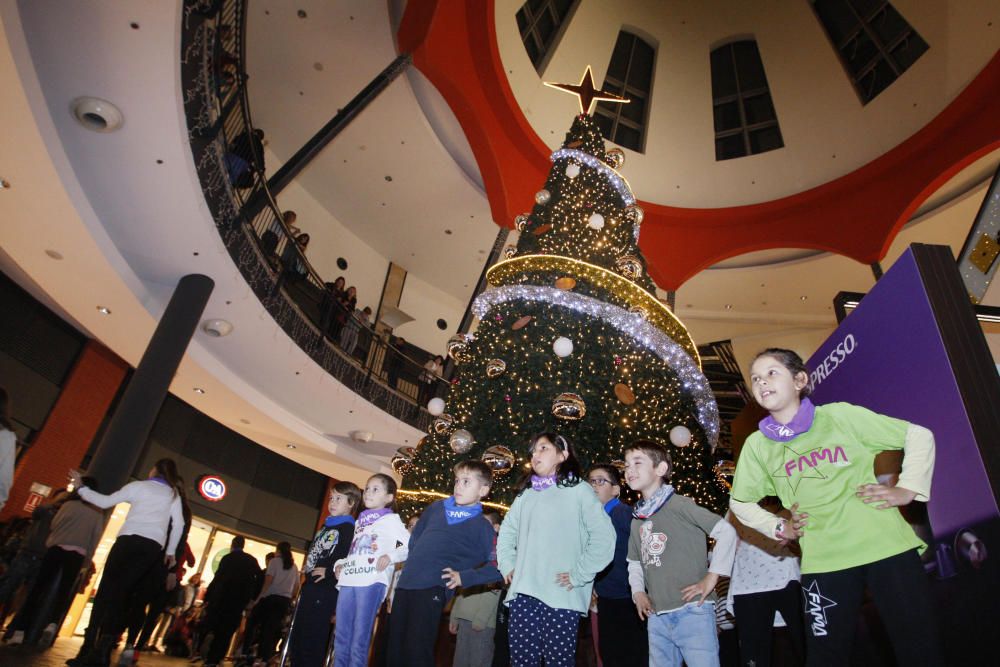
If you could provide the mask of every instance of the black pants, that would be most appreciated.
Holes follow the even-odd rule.
[[[783,589],[733,596],[734,613],[739,641],[740,664],[767,667],[771,664],[773,627],[775,611],[779,611],[788,628],[790,640],[796,654],[795,658],[799,664],[803,661],[805,652],[802,614],[801,589],[799,582],[793,580]]]
[[[127,644],[140,648],[145,642],[142,636],[145,626],[149,623],[155,627],[155,623],[166,603],[166,581],[167,569],[162,556],[143,580],[139,582],[133,590],[128,604],[127,619]],[[151,626],[150,632],[146,634],[146,640],[153,630]],[[149,621],[149,616],[153,614],[153,620]]]
[[[635,605],[630,598],[615,599],[598,597],[597,610],[599,650],[604,667],[629,667],[648,664],[648,638],[645,622],[639,618]]]
[[[66,606],[83,563],[84,558],[82,554],[53,546],[48,549],[42,559],[38,575],[21,609],[11,624],[12,630],[29,632],[34,624],[41,628],[57,621],[62,609]],[[50,584],[58,577],[58,586],[54,600],[44,610],[46,594]],[[38,618],[41,613],[45,613],[45,618]]]
[[[153,586],[140,634],[135,645],[139,647],[146,647],[155,644],[155,639],[151,640],[153,633],[165,612],[173,592],[166,590],[166,578],[169,572],[164,563],[156,572],[157,584]]]
[[[915,549],[882,560],[835,572],[804,574],[802,579],[807,645],[807,663],[810,667],[847,665],[850,657],[864,591],[867,586],[889,635],[897,663],[909,667],[940,665],[945,664],[941,656],[935,614],[931,604],[927,580]]]
[[[114,642],[126,627],[128,605],[132,592],[148,577],[162,555],[162,547],[155,540],[135,535],[125,535],[117,538],[109,553],[99,587],[94,600],[90,621],[85,633],[85,645],[94,645],[98,636]]]
[[[397,588],[393,600],[391,618],[389,625],[388,658],[388,667],[434,667],[435,663],[434,653],[441,617],[446,601],[446,589],[442,586],[424,589],[412,590]]]
[[[204,665],[217,665],[222,662],[234,633],[239,626],[245,604],[230,604],[223,602],[214,604],[214,609],[210,605],[206,610],[206,616],[200,631],[200,635],[203,639],[211,632],[212,640],[204,657]]]
[[[277,643],[281,636],[282,625],[289,606],[290,598],[276,595],[270,595],[261,599],[254,608],[251,619],[246,626],[244,645],[244,654],[248,654],[253,641],[253,635],[257,633],[257,649],[256,656],[266,661],[274,654]]]
[[[329,643],[332,617],[335,613],[338,594],[335,583],[317,583],[307,582],[302,588],[290,640],[290,650],[293,664],[297,667],[322,667],[325,659],[327,647]]]

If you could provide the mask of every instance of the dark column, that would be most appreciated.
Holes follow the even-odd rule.
[[[874,278],[877,282],[883,275],[883,269],[880,262],[872,262],[870,265]]]
[[[278,170],[268,181],[267,185],[271,196],[275,198],[345,127],[397,77],[412,63],[410,54],[401,54],[395,59],[345,106]]]
[[[181,278],[150,340],[144,353],[123,394],[88,468],[88,474],[98,478],[105,493],[117,490],[126,482],[135,466],[179,364],[198,324],[214,286],[214,280],[199,274],[190,274]]]

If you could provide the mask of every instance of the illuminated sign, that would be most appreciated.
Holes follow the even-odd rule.
[[[197,488],[200,495],[207,500],[211,502],[217,502],[222,500],[226,494],[226,486],[222,479],[216,476],[208,475],[201,478]]]

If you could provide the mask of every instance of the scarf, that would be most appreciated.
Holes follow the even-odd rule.
[[[614,497],[607,502],[604,506],[604,510],[610,515],[613,509],[620,503],[620,499],[618,497]]]
[[[662,508],[667,503],[674,493],[674,488],[669,484],[663,484],[650,498],[639,501],[633,510],[633,516],[638,519],[646,519],[650,517]]]
[[[533,474],[531,477],[531,482],[533,490],[541,492],[552,486],[556,485],[557,479],[556,475],[542,477]]]
[[[759,429],[764,436],[771,440],[781,442],[788,442],[800,434],[808,431],[812,424],[815,412],[815,405],[807,398],[803,398],[799,408],[792,420],[785,424],[781,424],[770,415],[759,421]]]
[[[373,509],[365,509],[359,516],[356,523],[356,531],[360,531],[371,525],[384,516],[392,513],[391,508],[385,507],[387,508]]]
[[[331,528],[346,523],[354,524],[355,520],[351,515],[339,515],[337,516],[328,516],[324,522],[324,527]]]
[[[444,500],[444,511],[446,520],[448,525],[454,525],[474,517],[482,514],[483,509],[481,503],[477,503],[471,506],[460,506],[456,504],[454,496],[450,496]]]

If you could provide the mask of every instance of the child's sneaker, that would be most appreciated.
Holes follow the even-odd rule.
[[[49,623],[44,629],[39,640],[39,645],[42,647],[51,647],[58,632],[58,626],[54,623]]]
[[[19,630],[12,632],[10,637],[6,642],[8,646],[12,646],[21,645],[24,640],[24,632]]]

